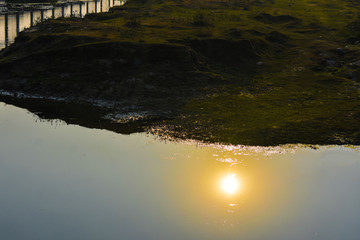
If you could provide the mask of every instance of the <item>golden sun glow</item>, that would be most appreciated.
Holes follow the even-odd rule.
[[[233,194],[240,190],[241,186],[241,182],[240,181],[236,176],[236,174],[230,174],[226,176],[221,180],[221,187],[224,192],[228,194]]]

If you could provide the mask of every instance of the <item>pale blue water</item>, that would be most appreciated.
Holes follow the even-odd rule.
[[[104,239],[262,239],[266,240],[343,239],[350,240],[360,239],[360,155],[359,150],[341,147],[325,147],[315,150],[300,148],[233,148],[221,146],[201,146],[189,143],[177,143],[160,141],[144,134],[122,135],[103,130],[85,128],[58,121],[41,121],[35,116],[23,109],[0,103],[0,239],[9,240]],[[242,189],[230,196],[221,190],[219,183],[227,173],[235,174],[241,181]]]

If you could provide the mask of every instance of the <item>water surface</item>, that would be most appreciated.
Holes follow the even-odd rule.
[[[55,6],[39,6],[38,9],[29,10],[13,12],[8,13],[0,14],[0,50],[8,46],[13,42],[20,32],[38,23],[51,18],[68,17],[83,17],[88,14],[93,13],[108,12],[111,7],[118,6],[124,4],[124,0],[92,0],[86,1],[71,2],[59,4]]]
[[[356,240],[360,234],[360,154],[358,150],[344,147],[323,147],[317,150],[302,147],[248,148],[214,145],[204,146],[187,142],[163,142],[145,134],[121,135],[105,130],[89,129],[74,125],[68,125],[59,120],[44,121],[23,109],[0,103],[0,227],[1,239],[60,239],[74,240],[85,239],[261,239],[271,240],[338,239]],[[231,194],[225,192],[221,185],[222,179],[229,175],[237,178],[238,188]]]

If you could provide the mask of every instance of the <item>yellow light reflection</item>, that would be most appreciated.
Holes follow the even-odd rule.
[[[221,187],[224,192],[228,194],[233,194],[237,192],[241,189],[241,184],[240,180],[236,177],[236,174],[229,174],[221,180]]]

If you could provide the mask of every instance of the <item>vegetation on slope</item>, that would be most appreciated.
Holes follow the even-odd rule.
[[[132,0],[124,6],[113,8],[110,13],[92,14],[83,19],[68,19],[52,20],[37,26],[35,30],[21,34],[16,43],[1,53],[0,77],[0,88],[47,96],[71,97],[75,99],[99,99],[116,102],[117,111],[146,111],[157,112],[158,119],[150,124],[152,131],[162,135],[197,139],[205,141],[257,145],[274,145],[288,143],[333,144],[360,144],[360,87],[359,83],[360,49],[360,26],[358,1],[323,0],[313,1],[300,0],[248,1],[223,0],[219,1],[157,0]]]

